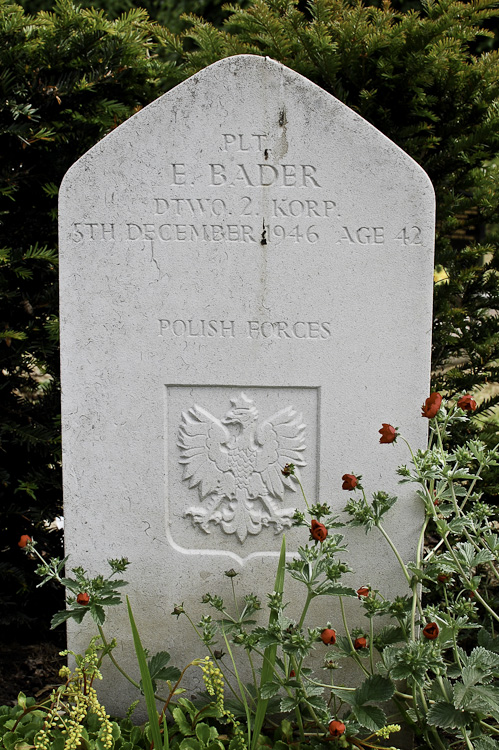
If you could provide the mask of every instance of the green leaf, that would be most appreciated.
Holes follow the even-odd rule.
[[[105,621],[105,611],[103,607],[98,604],[94,604],[89,607],[89,610],[92,618],[96,623],[98,625],[102,626]]]
[[[51,621],[51,629],[53,629],[62,623],[69,619],[73,619],[79,624],[80,624],[87,610],[82,607],[75,610],[68,610],[59,612],[54,615]]]
[[[485,629],[481,629],[478,634],[478,644],[486,649],[491,652],[498,653],[499,655],[499,637],[492,637]]]
[[[261,672],[260,687],[272,681],[277,653],[277,643],[273,643],[265,648]],[[265,717],[268,703],[268,699],[263,697],[260,690],[256,708],[252,737],[251,742],[251,750],[255,750]],[[277,568],[274,590],[275,594],[282,594],[284,586],[286,563],[286,551],[285,536],[283,535],[279,560]],[[278,612],[272,609],[269,616],[269,626],[274,624],[278,618]],[[281,710],[285,711],[291,709],[283,709],[281,700]]]
[[[367,678],[360,687],[356,689],[352,700],[350,701],[352,706],[361,706],[370,701],[375,701],[380,702],[389,700],[393,695],[395,688],[391,680],[385,677],[379,675],[375,675]]]
[[[155,654],[148,662],[148,667],[154,690],[156,690],[156,680],[177,682],[181,675],[180,669],[172,666],[166,667],[170,659],[170,654],[164,650]]]
[[[266,683],[261,686],[260,691],[260,696],[264,699],[268,699],[274,697],[278,692],[281,687],[279,683],[273,682],[272,681]]]
[[[484,736],[482,736],[476,739],[474,737],[473,742],[475,750],[497,750],[497,740],[495,740],[490,737]]]
[[[200,742],[196,739],[192,737],[187,737],[182,740],[179,746],[180,750],[202,750],[202,746]]]
[[[134,619],[128,596],[126,597],[129,618],[132,630],[135,651],[139,665],[141,675],[147,710],[151,735],[155,750],[163,750],[163,744],[158,721],[158,712],[156,706],[153,687],[144,651]]]
[[[289,697],[281,698],[280,705],[280,712],[286,713],[293,710],[297,706],[297,701],[293,698]]]
[[[188,735],[192,733],[192,725],[190,721],[188,721],[184,713],[181,708],[177,707],[172,710],[172,714],[175,721],[180,731],[184,736]]]
[[[355,717],[360,724],[371,731],[376,731],[384,726],[386,722],[386,716],[382,710],[375,706],[368,705],[368,706],[363,705],[359,706],[352,706],[352,711]]]
[[[468,713],[456,709],[451,703],[440,701],[430,706],[427,716],[428,723],[433,726],[444,728],[458,728],[466,726],[470,721],[472,717]]]
[[[218,737],[218,733],[216,727],[210,727],[207,723],[201,722],[196,725],[195,731],[198,738],[204,745],[207,745]]]

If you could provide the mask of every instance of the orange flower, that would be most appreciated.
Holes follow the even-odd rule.
[[[346,727],[344,723],[338,720],[334,720],[329,723],[329,731],[332,737],[339,737],[344,734]]]
[[[442,397],[439,393],[435,392],[428,397],[422,407],[422,416],[430,419],[436,416],[440,408],[442,401]]]
[[[367,639],[363,636],[355,639],[354,644],[354,648],[357,650],[364,649],[362,648],[367,648]]]
[[[86,606],[89,602],[89,597],[88,593],[84,592],[79,594],[78,595],[76,600],[78,604]]]
[[[322,543],[325,539],[327,537],[328,533],[327,529],[324,524],[318,522],[317,520],[313,519],[311,522],[310,532],[313,539]]]
[[[356,476],[352,474],[344,474],[342,477],[343,482],[342,487],[343,490],[347,490],[349,491],[354,490],[358,483],[358,480]]]
[[[325,645],[334,645],[336,641],[336,632],[334,629],[328,628],[322,631],[320,635],[321,639]]]
[[[28,544],[28,543],[32,541],[30,536],[25,534],[21,536],[18,545],[21,548],[25,548]]]
[[[435,622],[431,622],[426,625],[423,629],[423,636],[429,640],[435,640],[439,634],[439,630],[438,626]]]
[[[381,437],[379,442],[382,444],[387,444],[395,442],[398,435],[396,429],[391,425],[386,423],[382,423],[382,427],[379,431]]]
[[[472,411],[476,410],[477,406],[476,401],[472,398],[470,394],[466,394],[459,399],[457,403],[458,407],[466,411]]]
[[[366,586],[363,586],[358,589],[356,593],[357,593],[359,600],[361,597],[365,597],[369,596],[370,589]]]

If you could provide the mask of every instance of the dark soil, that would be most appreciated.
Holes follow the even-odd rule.
[[[65,657],[58,656],[62,648],[51,642],[45,642],[36,644],[25,645],[20,643],[0,644],[0,705],[14,705],[17,701],[18,693],[22,692],[27,696],[32,696],[39,700],[47,697],[53,687],[61,682],[58,675],[59,670],[65,663]]]

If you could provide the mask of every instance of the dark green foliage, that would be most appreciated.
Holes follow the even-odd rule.
[[[60,555],[60,533],[47,531],[46,524],[62,513],[60,465],[57,251],[57,197],[60,180],[73,162],[105,134],[159,94],[158,72],[169,68],[152,55],[154,30],[145,13],[137,10],[112,23],[97,11],[79,11],[69,1],[57,4],[54,11],[29,18],[19,6],[5,2],[0,3],[0,149],[3,157],[0,163],[0,322],[0,478],[1,506],[0,543],[1,555],[0,625],[19,624],[21,618],[32,621],[45,611],[49,621],[51,596],[48,589],[35,597],[31,562],[21,555],[16,543],[22,533],[32,535],[51,555]]]

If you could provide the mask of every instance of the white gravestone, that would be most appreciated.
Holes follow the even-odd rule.
[[[316,85],[271,59],[244,55],[223,60],[198,73],[135,115],[96,145],[69,170],[60,191],[61,294],[64,478],[67,553],[74,565],[81,564],[94,573],[105,570],[107,558],[129,556],[128,589],[144,643],[150,651],[169,650],[178,667],[206,653],[182,617],[178,622],[169,615],[180,601],[198,619],[201,596],[208,591],[228,595],[231,583],[223,571],[234,567],[240,593],[271,591],[283,532],[290,552],[308,540],[304,529],[289,528],[293,509],[305,507],[295,483],[280,474],[285,462],[297,465],[310,500],[330,503],[339,513],[350,495],[340,488],[343,473],[361,473],[366,489],[396,491],[400,498],[387,523],[405,558],[413,560],[423,512],[409,487],[398,488],[395,467],[408,459],[404,445],[379,445],[381,422],[392,423],[417,446],[425,444],[427,421],[418,416],[429,387],[434,217],[434,193],[427,175],[413,160],[367,122]],[[382,537],[356,529],[347,532],[353,586],[369,584],[388,594],[405,593],[405,583]],[[124,608],[110,612],[106,633],[119,639],[117,657],[137,676],[126,612]],[[103,697],[110,711],[123,711],[137,694],[115,675],[103,684]],[[336,600],[317,600],[311,606],[308,625],[340,624]],[[87,617],[82,628],[69,626],[69,646],[83,650],[95,627]],[[297,613],[303,592],[287,581],[287,592]]]

